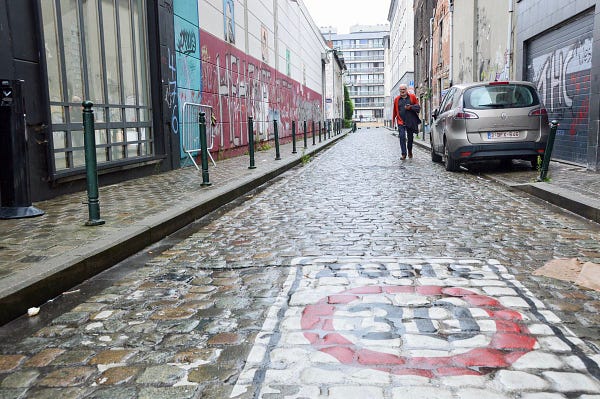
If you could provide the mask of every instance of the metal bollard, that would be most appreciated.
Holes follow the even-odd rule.
[[[307,146],[307,128],[306,119],[303,123],[304,132],[303,130],[304,147],[306,150]]]
[[[274,135],[275,145],[276,155],[275,160],[281,160],[280,151],[279,140],[278,127],[277,120],[274,120]]]
[[[328,120],[327,127],[328,138],[331,138],[331,125],[332,121],[330,120]]]
[[[201,152],[202,178],[201,186],[210,186],[212,183],[209,182],[208,162],[208,153],[206,133],[206,122],[205,113],[202,111],[199,115],[199,129]]]
[[[296,154],[297,153],[296,144],[296,125],[295,121],[292,121],[292,154]]]
[[[87,183],[89,220],[84,224],[87,226],[95,226],[105,224],[104,220],[100,219],[99,195],[98,184],[97,166],[94,121],[93,106],[92,101],[85,101],[82,103],[83,109],[84,138],[84,143]]]
[[[318,127],[319,143],[323,142],[322,141],[321,136],[322,133],[321,128],[321,121],[319,121],[318,123]]]
[[[540,172],[540,175],[537,180],[541,182],[546,180],[548,170],[552,152],[556,134],[557,129],[559,125],[558,120],[552,120],[550,123],[551,127],[549,136],[544,155]]]
[[[312,144],[313,146],[316,145],[315,127],[314,119],[312,122]]]
[[[250,160],[250,164],[249,169],[254,169],[256,168],[255,164],[254,149],[254,143],[253,122],[253,117],[249,115],[248,120],[248,143]]]

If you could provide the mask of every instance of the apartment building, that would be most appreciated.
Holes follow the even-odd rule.
[[[347,69],[345,80],[350,96],[354,103],[354,110],[353,121],[383,121],[385,100],[384,81],[385,68],[384,39],[389,33],[389,27],[386,23],[376,25],[355,25],[350,28],[350,34],[338,34],[334,28],[322,28],[322,32],[326,40],[330,41],[334,49],[342,53]]]

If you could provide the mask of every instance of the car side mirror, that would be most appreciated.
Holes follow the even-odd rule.
[[[435,120],[439,115],[439,111],[436,107],[436,110],[435,108],[432,114],[432,116]]]

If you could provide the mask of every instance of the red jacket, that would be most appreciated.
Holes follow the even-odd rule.
[[[398,101],[400,98],[400,96],[396,96],[394,100],[393,111],[393,119],[396,123],[398,125],[404,125],[404,121],[402,119],[400,115],[400,112],[398,108]],[[414,111],[419,112],[420,108],[417,97],[413,94],[411,93],[406,94],[408,95],[410,99],[410,103],[414,105],[417,105],[419,107]]]

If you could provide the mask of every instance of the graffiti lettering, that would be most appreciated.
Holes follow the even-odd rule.
[[[172,54],[170,48],[168,48],[168,68],[170,71],[170,79],[168,80],[167,89],[165,95],[165,101],[168,107],[171,111],[171,129],[174,134],[178,134],[179,130],[178,113],[177,90],[177,75],[175,61],[175,54]]]
[[[251,57],[227,43],[205,32],[200,31],[202,67],[202,84],[203,90],[202,103],[212,106],[217,115],[218,125],[216,129],[220,134],[219,147],[212,150],[234,149],[247,143],[247,128],[246,123],[248,116],[253,116],[254,132],[261,140],[272,139],[273,119],[278,119],[280,137],[291,136],[291,123],[294,119],[300,125],[305,119],[310,129],[312,120],[319,121],[321,117],[321,95],[282,74],[259,60]]]
[[[177,49],[182,53],[187,55],[195,53],[197,48],[196,37],[195,33],[193,31],[185,30],[185,29],[180,31],[179,35],[179,39],[177,45]]]
[[[550,98],[549,103],[552,111],[555,106],[561,106],[572,107],[572,99],[567,95],[566,80],[566,73],[568,64],[573,57],[573,51],[569,50],[566,55],[562,51],[553,53],[546,61],[543,66],[537,85],[538,90],[544,99]],[[555,99],[555,92],[557,96]]]
[[[527,78],[535,84],[543,102],[549,112],[549,118],[559,120],[562,130],[558,133],[553,157],[574,162],[584,162],[586,158],[586,151],[589,110],[590,77],[592,49],[592,41],[591,32],[587,36],[579,37],[569,42],[565,46],[532,59],[527,66],[528,70]]]
[[[173,0],[163,0],[163,2],[162,6],[166,9],[168,13],[172,15],[174,13]]]

